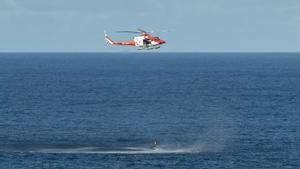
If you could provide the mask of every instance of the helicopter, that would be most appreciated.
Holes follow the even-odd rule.
[[[137,29],[137,31],[118,31],[116,32],[123,33],[128,33],[139,34],[139,35],[134,37],[132,40],[124,41],[113,41],[107,34],[105,30],[104,31],[105,40],[107,44],[114,45],[133,46],[139,47],[138,50],[146,50],[159,49],[161,46],[162,45],[166,43],[167,42],[163,40],[156,36],[151,35],[152,32],[148,32],[141,29]]]

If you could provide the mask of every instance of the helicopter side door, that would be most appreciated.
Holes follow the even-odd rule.
[[[134,39],[136,46],[144,46],[144,39],[146,38],[139,36],[138,37],[134,37]]]

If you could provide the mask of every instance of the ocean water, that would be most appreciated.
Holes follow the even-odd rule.
[[[162,168],[167,169],[176,168],[180,169],[191,168],[269,168],[292,169],[299,168],[300,158],[300,54],[294,53],[145,53],[0,53],[0,168],[12,169],[29,168],[98,168],[121,169],[128,168],[147,169]],[[158,141],[158,149],[152,149],[154,141]]]

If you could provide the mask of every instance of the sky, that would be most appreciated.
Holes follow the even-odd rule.
[[[106,30],[113,40],[127,40],[132,38],[133,34],[120,34],[115,32],[119,30],[135,30],[139,28],[155,31],[154,35],[157,35],[168,42],[158,51],[165,52],[300,52],[300,0],[184,0],[149,0],[145,1],[135,0],[0,0],[0,52],[109,52],[138,51],[133,47],[107,46],[104,41],[103,30]]]

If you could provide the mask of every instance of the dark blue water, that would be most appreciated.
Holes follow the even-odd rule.
[[[0,58],[0,168],[138,168],[239,168],[300,168],[300,54],[277,53],[225,53],[134,53],[117,54],[101,53],[89,54],[55,53],[49,54],[31,53],[7,54],[2,53]],[[159,150],[151,149],[155,139],[159,144]]]

